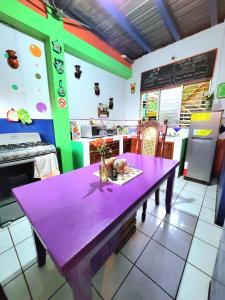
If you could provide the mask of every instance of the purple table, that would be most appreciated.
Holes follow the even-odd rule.
[[[117,246],[118,231],[146,200],[167,179],[166,210],[170,214],[175,168],[180,164],[176,161],[161,158],[149,157],[136,154],[126,153],[120,157],[127,158],[129,164],[144,171],[142,174],[122,186],[112,183],[100,184],[98,177],[92,174],[98,169],[98,164],[79,169],[56,177],[15,188],[13,192],[36,232],[35,237],[40,267],[45,263],[45,250],[46,248],[61,274],[66,277],[73,291],[74,299],[85,300],[91,299],[91,278],[100,266],[95,262],[103,249],[107,249],[108,256],[114,251]]]

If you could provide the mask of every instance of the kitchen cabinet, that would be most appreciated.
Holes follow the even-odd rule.
[[[118,156],[119,154],[119,141],[109,141],[111,142],[107,142],[107,146],[112,150],[112,153],[110,153],[106,154],[106,158],[112,157],[114,156]],[[100,162],[101,158],[100,155],[97,151],[95,146],[90,143],[90,164],[91,164],[95,163]]]
[[[123,140],[123,153],[130,152],[131,152],[131,139],[130,138],[126,138],[124,139]]]

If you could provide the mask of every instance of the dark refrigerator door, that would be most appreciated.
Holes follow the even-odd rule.
[[[197,138],[193,137],[188,141],[190,141],[188,147],[188,151],[186,159],[188,161],[187,176],[188,177],[199,180],[207,182],[211,181],[210,180],[211,172],[215,149],[216,141],[215,139]]]

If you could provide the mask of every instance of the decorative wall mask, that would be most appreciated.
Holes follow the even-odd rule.
[[[113,110],[111,109],[113,109],[113,104],[114,106],[113,102],[113,98],[109,98],[109,109]]]
[[[134,95],[136,88],[136,83],[131,83],[130,85],[132,95],[133,93]]]
[[[62,52],[62,48],[58,40],[54,40],[56,41],[52,41],[52,50],[58,54],[60,54]]]
[[[19,120],[23,123],[21,124],[31,124],[32,122],[32,120],[29,115],[28,111],[22,108],[23,109],[18,110],[17,112]]]
[[[94,85],[95,95],[99,96],[100,94],[100,92],[99,83],[94,83]]]
[[[66,92],[62,84],[62,80],[59,80],[59,84],[58,93],[59,96],[64,97],[66,93]]]
[[[56,70],[59,74],[63,74],[64,72],[64,62],[62,60],[54,58],[54,63],[53,63]]]
[[[17,58],[16,51],[12,50],[6,50],[6,51],[8,55],[7,61],[9,66],[14,69],[18,69],[19,65],[18,56]]]
[[[75,68],[75,73],[74,74],[75,78],[80,79],[82,71],[80,69],[80,65],[76,65],[74,66]]]
[[[7,120],[13,122],[18,122],[19,120],[19,118],[17,112],[14,108],[10,108],[12,109],[8,111],[7,114]]]

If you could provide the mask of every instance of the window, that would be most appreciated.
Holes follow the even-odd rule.
[[[152,91],[154,92],[150,92],[142,93],[141,98],[141,113],[140,111],[141,119],[144,120],[150,118],[157,119],[158,109],[159,95],[159,91]]]
[[[182,127],[186,127],[190,125],[191,115],[192,112],[197,111],[203,111],[208,109],[208,104],[207,97],[210,85],[210,82],[204,82],[202,83],[198,83],[190,85],[186,85],[183,87],[183,91],[181,108],[179,125]]]
[[[178,87],[169,89],[161,90],[160,96],[159,109],[158,115],[159,115],[158,119],[161,124],[166,119],[168,120],[168,124],[170,127],[177,126],[178,126],[179,121],[181,104],[182,94],[182,86]]]
[[[191,113],[194,111],[202,111],[208,109],[208,103],[207,96],[209,92],[210,85],[210,81],[205,82],[188,85],[181,86],[173,88],[156,91],[152,91],[146,92],[141,94],[141,100],[140,115],[142,120],[150,118],[157,119],[161,124],[166,118],[168,121],[168,125],[171,127],[178,126],[183,127],[187,127],[190,125]]]

